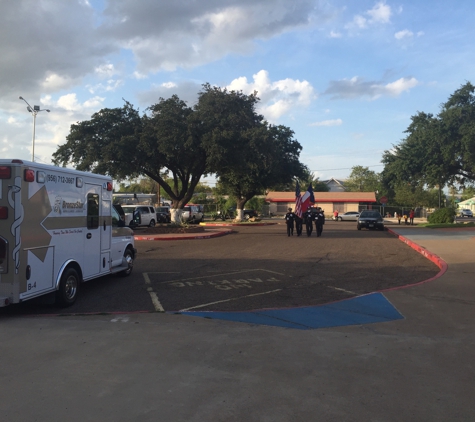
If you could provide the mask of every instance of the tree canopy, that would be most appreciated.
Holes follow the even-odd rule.
[[[53,155],[54,164],[72,164],[81,170],[107,174],[119,180],[144,175],[158,183],[172,201],[174,209],[182,208],[191,198],[202,175],[214,173],[238,200],[238,209],[248,200],[273,184],[286,182],[301,175],[303,166],[298,159],[302,147],[293,137],[293,133],[288,127],[270,125],[255,110],[258,100],[256,93],[249,95],[204,84],[195,107],[189,107],[175,95],[167,99],[161,98],[142,115],[127,101],[122,108],[103,109],[93,115],[91,119],[73,124],[65,144],[61,145]]]
[[[380,175],[377,173],[369,169],[369,167],[359,166],[353,166],[350,175],[345,181],[345,190],[352,192],[372,192],[380,191],[381,189]]]
[[[405,139],[391,150],[384,152],[382,161],[385,165],[382,176],[385,184],[393,188],[401,182],[410,183],[413,187],[424,185],[441,188],[447,185],[451,186],[458,184],[462,186],[475,180],[475,87],[469,82],[457,89],[442,106],[438,116],[421,112],[411,117],[411,123],[406,131],[407,135]]]

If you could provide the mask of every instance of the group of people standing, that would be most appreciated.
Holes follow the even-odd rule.
[[[293,212],[292,213],[292,208],[288,208],[288,211],[284,217],[286,222],[288,236],[293,236],[294,226],[295,225],[297,236],[301,236],[303,227],[303,224],[305,224],[307,237],[312,235],[313,229],[313,224],[315,223],[316,232],[318,237],[322,236],[323,226],[325,223],[325,217],[324,212],[321,207],[309,207],[302,216],[302,218]]]
[[[394,217],[397,218],[398,222],[398,224],[401,224],[401,220],[403,217],[405,221],[405,225],[413,225],[414,223],[415,212],[412,208],[409,212],[405,211],[402,215],[397,212],[394,213]],[[409,218],[409,223],[408,221]]]

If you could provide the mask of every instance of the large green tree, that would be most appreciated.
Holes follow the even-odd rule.
[[[406,131],[407,135],[405,139],[391,150],[385,151],[382,161],[385,165],[382,175],[384,183],[388,186],[393,188],[402,182],[410,183],[414,187],[421,185],[425,185],[431,188],[436,187],[441,191],[445,185],[452,186],[458,184],[462,186],[472,183],[475,179],[475,87],[468,82],[450,96],[447,102],[442,104],[440,112],[437,116],[423,112],[419,112],[411,118],[411,123]]]
[[[351,172],[349,176],[345,181],[345,190],[352,192],[380,192],[381,188],[380,175],[366,167],[357,165],[353,167]]]
[[[265,190],[276,184],[290,182],[294,177],[302,174],[303,166],[299,161],[299,155],[302,147],[293,137],[293,132],[289,127],[269,125],[256,111],[256,105],[259,100],[255,93],[248,95],[238,92],[205,85],[195,109],[194,120],[199,122],[197,126],[203,135],[203,143],[207,151],[210,167],[218,178],[222,189],[231,195],[236,200],[237,220],[242,219],[243,215],[242,211],[247,201],[256,195],[263,194]]]
[[[127,101],[122,108],[100,110],[92,116],[91,120],[80,122],[71,126],[71,130],[66,143],[60,146],[53,156],[55,163],[64,165],[71,163],[81,170],[107,174],[119,180],[145,175],[159,184],[172,200],[174,210],[181,209],[191,199],[195,187],[206,170],[207,164],[206,152],[202,147],[200,138],[190,129],[189,118],[193,111],[175,95],[168,99],[161,99],[149,108],[150,114],[141,116]],[[179,221],[179,213],[173,215],[175,221]]]
[[[273,183],[285,181],[299,174],[300,164],[297,159],[302,146],[292,139],[293,133],[288,127],[268,125],[255,110],[258,99],[256,94],[246,95],[241,92],[229,91],[204,84],[195,106],[191,108],[175,95],[167,99],[161,98],[141,116],[127,101],[122,108],[104,109],[93,115],[91,119],[72,125],[66,143],[60,146],[53,156],[55,164],[74,164],[78,169],[107,174],[119,180],[141,176],[147,176],[160,185],[173,204],[172,219],[179,221],[179,210],[190,200],[202,175],[212,173],[229,186],[238,201],[238,208],[243,206],[247,200]]]

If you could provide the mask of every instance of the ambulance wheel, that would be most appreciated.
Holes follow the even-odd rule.
[[[155,220],[151,220],[149,224],[150,227],[154,227],[155,225]]]
[[[58,290],[56,293],[56,303],[61,307],[66,307],[70,306],[74,304],[76,300],[80,282],[80,278],[77,272],[74,268],[68,268],[62,275]]]
[[[121,272],[120,271],[120,275],[124,277],[130,275],[132,271],[134,262],[134,257],[133,253],[130,248],[127,248],[124,253],[124,255],[123,259],[127,264],[127,269]]]

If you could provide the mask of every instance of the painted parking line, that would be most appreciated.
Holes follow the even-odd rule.
[[[249,279],[243,279],[233,280],[237,283],[236,285],[227,280],[210,281],[209,279],[227,276],[241,276],[245,273],[250,273],[258,271],[275,275],[284,275],[275,271],[260,269],[244,269],[239,271],[234,271],[226,273],[210,274],[199,277],[173,279],[161,282],[164,285],[169,285],[182,288],[196,286],[204,286],[208,284],[216,289],[224,291],[245,286],[251,288],[249,283],[252,281],[262,283],[263,280],[259,278]],[[154,308],[158,312],[166,312],[159,298],[157,293],[152,286],[150,275],[161,274],[181,274],[178,272],[151,272],[147,273],[143,273],[144,280]],[[261,292],[233,298],[229,298],[211,302],[199,304],[189,307],[183,310],[198,309],[217,304],[274,293],[283,289],[274,289],[270,291]],[[265,280],[268,281],[278,281],[273,276]],[[200,280],[208,280],[207,282]]]
[[[147,289],[148,292],[152,301],[155,311],[160,312],[165,312],[164,308],[163,308],[157,295],[154,291],[152,287],[150,287],[151,283],[148,273],[143,273],[144,278],[145,280],[145,284],[148,286]]]
[[[206,312],[192,311],[177,312],[180,314],[188,316],[222,320],[245,323],[305,330],[341,326],[367,324],[392,321],[404,318],[382,293],[372,293],[367,295],[349,299],[329,304],[309,307],[269,310],[260,310],[245,312],[222,312],[210,311]]]
[[[277,290],[272,290],[270,291],[252,294],[233,298],[217,301],[199,305],[191,307],[186,309],[183,309],[179,312],[191,311],[189,310],[196,309],[206,307],[217,304],[222,303],[253,297],[269,294],[277,292],[282,291],[282,289],[275,289]]]

